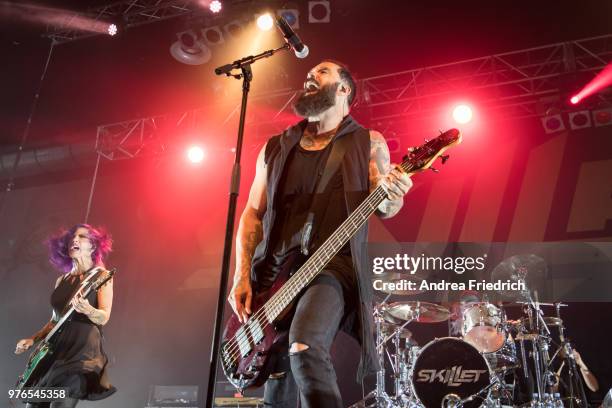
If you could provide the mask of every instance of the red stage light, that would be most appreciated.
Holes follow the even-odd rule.
[[[453,110],[452,114],[453,118],[456,122],[460,124],[464,124],[469,123],[472,119],[473,113],[471,108],[467,105],[457,105]]]
[[[118,29],[117,25],[113,23],[109,25],[107,31],[110,36],[114,36],[117,34],[118,30]]]
[[[611,123],[612,123],[612,109],[610,110],[602,110],[594,112],[594,118],[597,126],[598,125],[607,125]]]
[[[570,100],[571,103],[573,104],[577,104],[580,100],[581,99],[577,96],[572,96]]]
[[[189,161],[195,164],[200,163],[203,161],[205,154],[204,155],[204,150],[199,146],[192,146],[188,149],[187,154],[187,156]]]
[[[588,83],[575,95],[570,100],[572,104],[576,104],[581,100],[602,90],[612,84],[612,63],[610,63]],[[574,98],[577,100],[574,103]]]

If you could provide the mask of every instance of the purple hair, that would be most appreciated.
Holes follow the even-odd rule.
[[[106,257],[112,251],[112,239],[109,233],[102,227],[95,228],[87,224],[78,224],[67,230],[64,229],[55,235],[48,238],[46,241],[49,251],[49,261],[56,269],[62,272],[67,273],[71,271],[73,267],[73,261],[69,254],[69,250],[71,246],[74,235],[78,228],[84,228],[88,230],[88,237],[95,249],[92,253],[92,258],[94,265],[101,265]]]

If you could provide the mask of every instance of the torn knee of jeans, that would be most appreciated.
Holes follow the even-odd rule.
[[[272,379],[280,379],[285,377],[286,376],[286,372],[278,372],[270,374],[269,378]]]
[[[308,345],[298,342],[293,342],[290,347],[289,354],[290,356],[307,350],[309,347]]]

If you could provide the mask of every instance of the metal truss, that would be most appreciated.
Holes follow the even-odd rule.
[[[437,115],[449,100],[467,95],[477,101],[479,109],[494,114],[498,118],[511,118],[540,116],[550,105],[558,104],[561,110],[567,93],[582,85],[612,61],[612,34],[602,36],[554,44],[495,55],[366,78],[359,81],[360,96],[355,106],[356,112],[378,126]],[[157,148],[149,146],[150,142],[156,141],[152,146],[160,146],[157,134],[158,122],[185,124],[188,118],[205,115],[206,109],[198,109],[180,114],[137,119],[112,125],[103,125],[98,128],[98,151],[109,159],[134,157],[144,151]],[[247,118],[248,131],[258,137],[266,137],[284,130],[294,119],[290,114],[292,102],[301,90],[282,90],[255,95],[250,101],[263,109],[250,109]],[[224,123],[236,118],[239,113],[239,101],[229,111]],[[612,97],[602,93],[597,96],[602,105],[612,106]],[[272,111],[277,113],[263,117],[256,113]],[[190,124],[198,122],[192,118]]]
[[[93,33],[79,30],[73,28],[73,21],[84,16],[92,19],[96,21],[113,22],[120,20],[123,26],[123,29],[160,21],[188,14],[194,13],[198,7],[192,0],[131,0],[113,3],[109,5],[93,8],[83,13],[77,12],[65,18],[65,20],[55,25],[48,27],[46,36],[50,38],[57,44],[68,42],[97,35]]]

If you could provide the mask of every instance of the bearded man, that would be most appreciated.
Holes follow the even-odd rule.
[[[294,105],[294,111],[305,119],[281,134],[270,138],[260,152],[257,160],[255,177],[238,228],[234,282],[228,300],[241,322],[246,322],[251,312],[252,294],[269,288],[283,271],[296,270],[304,261],[303,253],[313,253],[381,182],[385,186],[387,197],[375,212],[383,218],[393,217],[401,208],[404,196],[412,186],[409,176],[391,164],[387,143],[379,132],[363,128],[349,114],[357,90],[355,81],[345,65],[327,59],[311,69],[307,75],[303,92]],[[362,350],[357,379],[376,370],[371,303],[372,295],[366,250],[367,224],[359,230],[299,296],[289,328],[287,351],[279,356],[273,373],[266,382],[264,397],[265,406],[295,408],[300,400],[303,408],[343,407],[330,355],[330,348],[338,330],[343,329],[358,340]],[[331,152],[337,142],[344,145],[339,165],[324,187],[318,185]]]

